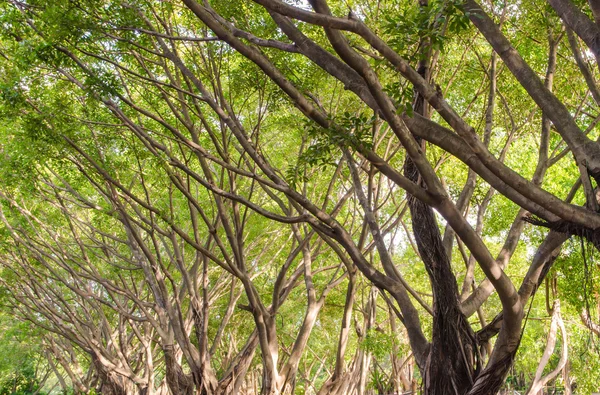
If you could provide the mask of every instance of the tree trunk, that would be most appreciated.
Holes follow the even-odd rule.
[[[438,225],[432,207],[408,194],[407,199],[411,215],[413,230],[418,249],[429,276],[433,292],[433,333],[427,363],[423,371],[423,383],[424,395],[461,395],[467,393],[475,379],[480,363],[477,354],[477,346],[474,334],[465,316],[461,311],[457,284],[448,255],[444,247]],[[413,182],[419,183],[421,178],[415,163],[407,155],[404,165],[404,175]],[[427,117],[427,105],[423,96],[417,93],[413,106],[414,113]],[[428,53],[419,64],[418,72],[426,79],[428,73]],[[425,51],[429,51],[429,45],[424,45]],[[416,138],[417,142],[422,143],[421,138]]]
[[[173,394],[190,395],[194,395],[194,383],[192,378],[189,374],[187,376],[176,359],[173,346],[163,346],[163,352],[165,360],[166,376],[166,380],[170,390]]]

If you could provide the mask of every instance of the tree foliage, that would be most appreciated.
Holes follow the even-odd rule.
[[[597,256],[600,245],[600,148],[596,126],[599,120],[600,10],[595,1],[354,0],[348,1],[224,0],[220,1],[8,0],[0,5],[0,324],[7,327],[0,342],[0,393],[197,394],[352,394],[418,392],[426,394],[491,394],[514,388],[534,393],[545,384],[569,391],[597,391],[598,339],[600,335]]]

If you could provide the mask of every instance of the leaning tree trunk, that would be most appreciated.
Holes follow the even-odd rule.
[[[552,309],[552,319],[550,329],[548,335],[546,347],[537,369],[532,383],[526,395],[543,395],[543,388],[547,383],[557,377],[566,366],[568,358],[568,342],[566,329],[560,313],[560,302],[556,300]],[[560,329],[562,340],[560,360],[555,368],[551,372],[544,376],[542,374],[554,352],[557,338],[557,330]]]

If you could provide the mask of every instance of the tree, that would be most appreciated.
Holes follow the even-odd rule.
[[[1,343],[2,347],[0,363],[0,394],[45,394],[40,390],[49,376],[49,372],[44,362],[43,353],[40,353],[41,346],[35,342],[39,338],[36,335],[37,328],[27,325],[27,323],[17,322],[4,315],[0,315],[0,326],[3,335]]]
[[[414,388],[408,362],[416,364],[425,394],[487,394],[499,392],[513,363],[523,336],[527,305],[546,278],[565,241],[573,235],[598,249],[600,220],[595,186],[600,178],[600,147],[594,139],[600,96],[588,53],[596,54],[595,5],[579,7],[566,0],[520,5],[448,0],[343,3],[315,0],[295,5],[277,0],[198,2],[45,1],[24,3],[10,0],[3,7],[3,147],[2,232],[3,285],[14,313],[45,330],[49,364],[81,393],[97,387],[102,393],[250,393],[259,381],[262,394],[293,393],[300,390],[324,393],[365,393],[370,373],[377,390]],[[377,331],[391,334],[392,355],[382,353],[373,339]],[[526,247],[537,250],[529,259],[514,257],[523,238]],[[411,352],[398,358],[401,333]],[[314,333],[326,321],[340,329]],[[516,260],[522,273],[509,273],[508,263]],[[587,305],[582,323],[594,329]],[[328,312],[327,299],[339,301],[337,310]],[[479,330],[468,319],[477,313]],[[382,375],[391,366],[388,384]],[[419,272],[429,280],[412,279]],[[253,362],[257,348],[261,364]]]

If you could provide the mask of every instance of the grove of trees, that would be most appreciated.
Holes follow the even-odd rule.
[[[520,393],[588,393],[600,390],[600,191],[600,3],[596,0],[31,0],[1,0],[0,5],[0,331],[0,394],[340,394],[488,395],[516,389]]]

